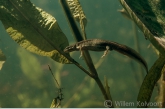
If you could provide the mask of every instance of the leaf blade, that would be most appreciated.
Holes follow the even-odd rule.
[[[82,34],[82,35],[85,41],[86,38],[87,40],[85,29],[86,24],[87,26],[87,20],[83,10],[82,9],[82,8],[79,1],[77,0],[67,0],[68,5],[71,11],[72,15],[77,22],[79,22]]]
[[[159,57],[149,71],[149,72],[145,77],[141,86],[140,89],[137,100],[139,103],[139,104],[143,103],[146,105],[138,105],[137,107],[143,108],[148,107],[148,104],[152,95],[153,90],[157,81],[158,81],[161,76],[161,72],[163,67],[165,64],[165,59],[164,57],[160,55]]]
[[[74,18],[74,19],[80,23],[82,19],[82,21],[84,26],[86,26],[87,22],[86,16],[85,15],[83,11],[79,1],[77,0],[67,0],[67,2],[71,11]]]
[[[29,0],[9,0],[5,1],[1,0],[0,3],[0,19],[2,22],[6,30],[9,34],[13,40],[14,40],[21,46],[31,52],[35,53],[39,55],[51,57],[54,60],[61,63],[70,63],[70,62],[63,54],[63,49],[68,45],[68,41],[66,37],[58,25],[56,19],[46,12],[39,8],[34,6]],[[68,54],[64,54],[68,56],[70,55]]]
[[[162,6],[162,5],[165,1],[161,0],[157,1],[153,0],[120,0],[120,1],[122,5],[128,13],[129,15],[142,31],[147,39],[149,39],[152,44],[164,55],[165,55],[165,14],[162,13],[165,13],[165,7]]]

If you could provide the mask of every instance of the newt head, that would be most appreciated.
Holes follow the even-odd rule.
[[[77,49],[75,44],[73,45],[67,46],[64,50],[65,53],[72,52],[72,51],[76,51],[76,49]]]

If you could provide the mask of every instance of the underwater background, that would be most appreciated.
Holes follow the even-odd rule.
[[[4,63],[3,67],[0,71],[0,107],[4,108],[8,108],[12,107],[14,108],[35,107],[46,108],[50,107],[52,100],[58,95],[58,91],[57,87],[49,70],[48,66],[49,64],[55,76],[63,90],[62,90],[64,97],[62,101],[61,107],[104,107],[104,99],[102,94],[99,88],[93,79],[89,77],[82,71],[73,64],[62,64],[58,63],[47,57],[40,56],[25,50],[25,49],[20,47],[16,42],[14,42],[6,32],[1,22],[0,23],[0,47],[7,58],[6,62]],[[79,0],[87,19],[86,34],[88,39],[96,38],[108,40],[117,42],[128,46],[132,48],[136,49],[135,38],[134,23],[130,20],[126,19],[118,10],[123,9],[118,0]],[[135,61],[129,58],[114,51],[111,51],[104,59],[100,59],[104,52],[90,52],[91,56],[99,74],[100,79],[101,79],[103,83],[105,75],[108,79],[108,81],[110,88],[110,90],[113,101],[117,101],[136,102],[138,93],[143,79],[146,73],[143,67],[142,69],[143,71],[141,74],[141,65]],[[65,34],[68,39],[70,45],[76,42],[75,41],[69,26],[62,8],[58,0],[31,0],[31,2],[38,7],[42,8],[44,10],[48,13],[55,17],[60,27]],[[148,40],[146,40],[140,29],[136,27],[138,35],[139,46],[140,50],[139,52],[147,62],[149,68],[151,67],[157,58],[157,56],[152,47],[148,47],[150,43]],[[83,58],[79,58],[81,52],[75,52],[71,53],[72,57],[87,69],[87,67],[84,62]],[[154,103],[158,94],[156,86],[151,99]],[[123,107],[128,107],[126,106],[120,106]]]

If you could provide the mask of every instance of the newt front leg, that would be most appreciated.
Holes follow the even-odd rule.
[[[101,58],[105,57],[108,53],[108,52],[110,49],[110,47],[108,46],[106,46],[106,51],[105,49],[104,53]]]
[[[82,46],[81,45],[77,47],[80,51],[80,57],[79,57],[80,59],[83,55]]]

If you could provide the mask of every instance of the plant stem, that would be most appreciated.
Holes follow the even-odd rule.
[[[73,95],[72,96],[63,106],[63,108],[65,108],[70,107],[68,106],[72,103],[70,102],[73,102],[76,96],[79,92],[80,91],[84,88],[85,84],[85,82],[87,82],[90,78],[90,77],[86,75],[81,83],[77,88]],[[104,59],[107,59],[105,58],[100,60],[95,64],[96,71],[102,63]]]
[[[108,101],[106,106],[110,108],[114,108],[114,106],[111,98],[108,97],[108,94],[107,94],[105,89],[102,83],[99,78],[94,78],[94,79],[98,85],[103,95],[105,100],[109,100],[109,103]]]
[[[83,37],[78,28],[73,17],[69,7],[66,1],[67,0],[60,0],[60,2],[65,13],[69,24],[73,34],[77,42],[78,41],[82,41],[83,39]],[[91,77],[95,80],[99,87],[106,101],[107,100],[108,100],[108,95],[107,95],[104,87],[103,86],[103,85],[100,80],[98,76],[98,74],[94,66],[93,62],[89,53],[87,50],[84,50],[83,52],[83,56],[86,63],[90,71],[91,76],[92,75]],[[113,105],[111,104],[112,106],[110,107],[113,107]],[[111,102],[112,100],[109,99]]]
[[[79,30],[73,17],[71,11],[70,13],[70,9],[66,1],[67,0],[60,0],[62,6],[65,13],[70,27],[75,38],[77,42],[80,41],[84,40],[83,39],[83,38]],[[93,76],[97,76],[97,72],[93,64],[93,62],[88,51],[84,50],[83,52],[83,56],[86,63],[90,71],[90,72]]]
[[[107,100],[108,100],[108,96],[106,94],[106,90],[105,92],[104,87],[102,83],[99,78],[94,78],[94,79],[100,88],[104,96],[104,99]]]

